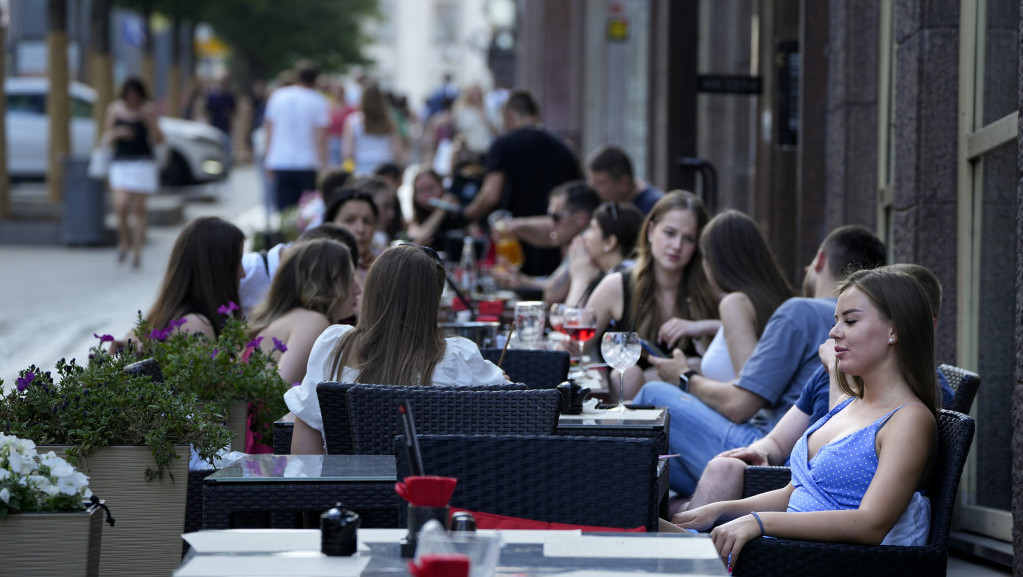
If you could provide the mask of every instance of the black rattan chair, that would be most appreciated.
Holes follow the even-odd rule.
[[[557,390],[470,390],[465,387],[401,387],[382,385],[360,385],[350,389],[347,396],[354,454],[391,454],[395,437],[403,433],[402,424],[395,406],[399,400],[407,400],[414,417],[417,432],[424,434],[554,434],[557,424],[560,395]]]
[[[943,373],[954,393],[952,401],[947,408],[968,415],[971,409],[981,381],[979,374],[950,364],[942,364],[937,368]]]
[[[345,383],[329,381],[325,381],[317,384],[317,392],[323,423],[327,454],[356,454],[353,446],[347,393],[353,387],[362,385],[355,383]],[[441,385],[431,385],[430,388],[464,390],[525,390],[525,385],[518,383],[502,383],[498,384],[475,385],[460,387]]]
[[[975,421],[969,416],[953,411],[942,409],[938,416],[938,432],[939,440],[934,472],[927,493],[931,501],[931,523],[929,539],[927,545],[910,547],[896,546],[870,546],[814,542],[784,539],[754,539],[744,546],[733,572],[733,576],[752,575],[767,577],[777,576],[826,575],[833,577],[870,575],[876,577],[891,575],[901,577],[944,575],[946,571],[951,518],[956,501],[959,482],[974,433]]]
[[[417,435],[426,474],[457,477],[458,483],[450,502],[450,506],[476,511],[548,522],[630,529],[642,526],[656,532],[658,524],[657,470],[660,447],[654,438],[547,436]],[[394,445],[399,479],[411,474],[401,436]]]
[[[555,388],[559,384],[567,379],[569,368],[569,355],[567,351],[526,350],[519,349],[507,349],[501,367],[508,375],[511,381],[524,383],[530,388]],[[483,348],[479,350],[484,358],[496,364],[500,360],[503,348]]]
[[[351,433],[347,400],[347,391],[356,384],[329,381],[319,382],[316,389],[323,425],[324,438],[327,454],[354,454],[351,438]]]
[[[285,455],[290,454],[291,442],[294,429],[294,422],[290,421],[278,420],[273,423],[273,450],[274,454]]]

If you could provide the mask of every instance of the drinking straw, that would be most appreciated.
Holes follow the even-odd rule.
[[[504,357],[507,350],[511,341],[512,337],[515,327],[514,322],[510,328],[506,341],[497,365],[500,368],[503,362]]]

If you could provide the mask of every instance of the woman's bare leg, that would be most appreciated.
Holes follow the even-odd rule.
[[[144,242],[145,238],[147,224],[146,201],[146,195],[138,193],[129,193],[131,200],[134,219],[134,224],[132,241],[133,259],[133,264],[136,268],[140,265],[142,246]]]
[[[132,232],[128,220],[129,204],[130,200],[128,191],[121,189],[114,189],[113,191],[115,216],[117,221],[118,247],[118,260],[123,261],[131,245],[132,237]]]

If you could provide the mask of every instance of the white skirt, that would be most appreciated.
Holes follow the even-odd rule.
[[[155,193],[158,189],[158,172],[156,162],[150,159],[124,160],[115,159],[110,163],[108,176],[111,189],[118,190],[126,190],[130,192],[150,194]]]

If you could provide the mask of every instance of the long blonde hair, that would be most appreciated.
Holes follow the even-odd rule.
[[[408,385],[427,385],[431,383],[434,369],[443,356],[446,346],[437,323],[440,297],[445,281],[444,267],[430,249],[413,245],[401,245],[387,249],[376,259],[366,278],[358,326],[342,336],[333,347],[328,358],[329,375],[338,380],[345,366],[361,371],[357,382],[369,384]]]
[[[294,309],[301,308],[318,312],[333,322],[340,319],[329,319],[330,311],[336,303],[349,295],[354,274],[352,260],[348,248],[338,241],[325,239],[298,242],[289,247],[265,297],[254,310],[250,324],[251,334],[255,335],[267,328],[274,321]]]
[[[709,219],[703,201],[688,191],[676,190],[668,193],[656,203],[644,222],[639,236],[636,264],[630,272],[632,283],[631,306],[629,311],[623,311],[627,319],[633,319],[632,329],[651,342],[656,342],[658,329],[668,318],[663,318],[655,302],[655,263],[651,252],[650,231],[665,215],[674,210],[683,210],[692,213],[697,222],[697,236],[703,230]],[[703,271],[701,251],[697,245],[690,260],[683,268],[681,281],[678,285],[672,316],[688,319],[718,318],[718,297],[711,287]],[[690,343],[689,337],[680,340],[676,346],[684,351]]]

